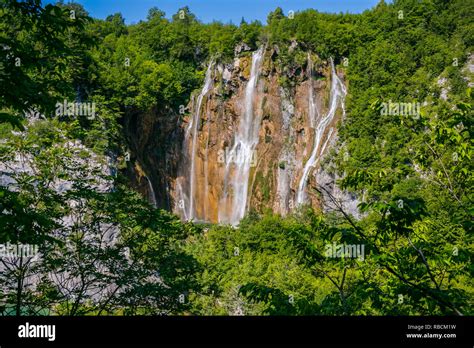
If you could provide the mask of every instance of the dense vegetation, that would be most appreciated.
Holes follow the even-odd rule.
[[[13,183],[0,185],[0,243],[39,244],[40,260],[0,258],[0,314],[243,314],[304,315],[473,314],[472,223],[472,98],[467,79],[473,76],[465,68],[474,45],[474,2],[463,0],[395,0],[391,5],[381,1],[375,8],[360,15],[326,14],[309,9],[287,17],[279,8],[269,14],[267,23],[203,24],[185,7],[168,19],[160,9],[152,8],[146,21],[127,26],[119,13],[102,20],[92,19],[79,4],[41,6],[40,0],[6,0],[0,4],[0,163],[14,163],[19,157],[31,171],[12,170]],[[175,115],[201,85],[208,60],[232,61],[235,47],[244,43],[253,49],[263,44],[280,46],[279,63],[287,69],[304,66],[307,50],[325,59],[332,57],[346,72],[349,88],[346,120],[340,127],[340,146],[326,163],[328,169],[345,175],[339,185],[363,198],[360,207],[365,216],[358,221],[341,209],[327,215],[304,208],[287,217],[250,213],[237,228],[183,223],[170,213],[153,208],[130,188],[122,172],[107,172],[89,162],[90,157],[100,164],[106,156],[121,159],[126,143],[120,124],[124,115],[157,107]],[[97,118],[54,116],[55,104],[66,99],[98,103]],[[325,246],[332,243],[365,245],[365,258],[325,258]],[[423,104],[419,116],[383,115],[380,111],[387,101]],[[37,122],[27,122],[24,113],[42,115]],[[67,190],[57,190],[66,182],[70,184]],[[297,42],[291,55],[286,48]]]

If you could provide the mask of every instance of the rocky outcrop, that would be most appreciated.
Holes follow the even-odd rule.
[[[157,207],[169,210],[173,208],[172,203],[171,187],[177,175],[178,165],[182,159],[182,152],[181,147],[183,139],[183,130],[180,124],[180,118],[172,109],[155,107],[147,113],[133,112],[126,113],[122,123],[129,147],[128,158],[124,159],[126,166],[125,171],[133,187]]]
[[[343,118],[345,89],[343,70],[333,66],[330,60],[324,61],[311,52],[304,52],[295,41],[288,47],[263,47],[254,53],[245,45],[236,46],[234,61],[225,63],[213,60],[209,63],[203,87],[195,92],[186,108],[188,112],[184,117],[167,108],[156,108],[146,113],[128,112],[123,121],[131,154],[126,169],[133,186],[157,207],[174,211],[185,220],[204,221],[236,224],[245,212],[252,210],[259,212],[271,211],[284,215],[295,209],[301,204],[308,204],[319,210],[335,209],[327,195],[322,195],[312,188],[322,185],[344,202],[346,208],[357,218],[357,199],[336,187],[337,178],[321,169],[322,159],[336,143],[337,123]],[[296,57],[288,63],[288,55]]]
[[[257,132],[258,142],[253,145],[251,157],[239,158],[239,154],[247,153],[234,147],[239,140],[239,128],[248,116],[248,84],[253,82],[252,69],[252,56],[242,48],[232,64],[215,63],[211,72],[212,85],[202,98],[200,103],[196,102],[197,97],[189,104],[190,114],[187,121],[181,125],[181,132],[184,132],[192,117],[198,115],[199,121],[194,148],[189,139],[183,139],[182,147],[185,158],[178,164],[176,180],[170,182],[169,191],[172,198],[174,211],[184,218],[190,218],[189,209],[192,200],[193,212],[191,220],[234,223],[228,218],[237,206],[232,197],[240,187],[230,184],[238,171],[239,161],[250,161],[248,181],[239,183],[248,186],[245,210],[270,211],[286,214],[297,207],[296,196],[305,165],[315,150],[318,158],[310,172],[305,189],[305,202],[318,209],[321,205],[317,193],[310,188],[316,184],[315,169],[319,167],[319,158],[327,153],[328,143],[336,137],[336,126],[343,113],[343,95],[337,99],[333,117],[329,118],[324,126],[318,128],[320,121],[330,113],[333,92],[331,88],[333,79],[343,80],[344,73],[339,69],[332,76],[330,62],[321,60],[313,54],[308,54],[308,58],[302,65],[282,66],[279,56],[279,48],[264,48],[251,102],[251,124],[246,126]],[[315,116],[310,116],[311,102],[316,106]],[[317,135],[320,140],[314,150]],[[195,187],[190,191],[190,181]],[[194,161],[191,171],[189,164]]]

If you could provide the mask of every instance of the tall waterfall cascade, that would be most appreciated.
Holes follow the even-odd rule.
[[[304,166],[303,173],[298,186],[296,201],[298,205],[304,204],[306,199],[306,189],[309,176],[311,172],[319,162],[324,151],[334,131],[333,127],[330,126],[336,114],[337,109],[340,104],[344,110],[344,100],[346,93],[346,89],[344,85],[337,75],[333,60],[331,58],[331,86],[329,108],[327,114],[323,116],[319,116],[315,129],[315,136],[313,144],[313,149],[310,157]],[[309,112],[311,123],[314,124],[312,121],[316,108],[313,95],[313,88],[311,83],[309,84],[310,92],[308,94],[310,98],[309,103]],[[325,138],[325,141],[321,147],[321,144]]]
[[[205,77],[204,84],[197,98],[196,103],[192,117],[185,132],[185,144],[188,144],[191,139],[190,153],[188,157],[190,162],[189,171],[187,178],[189,181],[188,185],[189,189],[186,195],[180,182],[178,185],[177,190],[179,194],[179,207],[183,212],[185,220],[194,220],[196,216],[195,206],[196,202],[195,196],[196,190],[196,170],[195,166],[197,153],[197,143],[199,126],[201,115],[201,109],[203,101],[206,96],[212,88],[212,72],[213,62],[211,61],[208,66]]]
[[[228,223],[236,226],[245,214],[247,205],[250,169],[254,152],[259,140],[260,118],[254,108],[254,97],[257,86],[264,50],[265,49],[261,48],[253,53],[250,77],[245,89],[244,108],[244,112],[241,118],[238,130],[235,135],[234,144],[229,154],[231,159],[237,159],[234,161],[227,161],[225,171],[225,177],[230,179],[225,181],[224,195],[223,199],[226,200],[229,193],[228,188],[232,188],[232,208],[230,214],[227,211],[222,213],[219,210],[219,222]],[[232,175],[229,176],[232,168],[233,170]]]

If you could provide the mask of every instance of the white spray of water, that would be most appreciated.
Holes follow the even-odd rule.
[[[153,188],[152,184],[148,176],[145,176],[146,179],[148,184],[150,195],[152,204],[156,209],[157,205],[157,204],[155,192]]]
[[[297,197],[297,204],[300,205],[304,203],[306,199],[306,187],[309,175],[311,171],[318,163],[333,133],[333,127],[329,131],[326,140],[320,150],[320,146],[328,126],[334,118],[339,102],[344,110],[344,98],[346,94],[346,90],[344,85],[337,75],[332,58],[331,58],[331,79],[330,106],[327,114],[323,117],[319,117],[315,130],[315,138],[311,155],[304,167],[302,176],[298,186]],[[310,118],[311,120],[311,114],[314,104],[313,89],[310,83],[309,104]]]
[[[185,143],[188,143],[191,132],[192,132],[192,139],[190,157],[190,166],[189,181],[188,208],[185,214],[186,220],[193,220],[195,217],[195,210],[194,206],[196,185],[195,184],[196,179],[195,166],[196,149],[197,143],[198,127],[200,119],[200,114],[202,102],[206,94],[210,91],[212,83],[212,79],[211,75],[213,63],[211,61],[208,66],[203,87],[197,99],[196,106],[193,117],[186,130],[185,139]]]
[[[175,211],[180,211],[183,215],[183,217],[185,221],[189,220],[189,218],[187,215],[187,209],[184,208],[188,205],[188,200],[182,185],[181,180],[176,180],[176,189],[175,187],[177,200],[175,202]]]
[[[227,214],[219,214],[219,221],[231,224],[235,226],[243,217],[245,213],[247,204],[249,173],[254,151],[258,143],[258,136],[260,124],[260,118],[254,114],[253,106],[254,96],[257,86],[264,49],[262,48],[253,53],[250,77],[245,89],[244,109],[244,113],[240,120],[239,128],[235,135],[234,144],[229,153],[229,157],[236,159],[235,164],[235,169],[229,183],[232,188],[232,210],[230,216]],[[225,177],[227,178],[233,161],[227,161],[225,171]],[[224,201],[227,197],[227,187],[224,188]]]

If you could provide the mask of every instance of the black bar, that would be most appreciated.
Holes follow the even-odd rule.
[[[313,346],[328,345],[397,345],[429,346],[440,345],[473,347],[473,317],[315,317],[183,317],[0,317],[0,348],[7,348],[11,345],[51,345],[84,344],[115,345],[124,344],[131,345],[158,344],[162,345],[181,344],[194,346],[215,344],[219,346],[257,344],[288,345],[292,346],[309,344]],[[55,325],[55,340],[50,343],[47,338],[18,338],[19,326],[27,323],[39,325]],[[428,337],[420,338],[407,338],[407,334],[455,334],[457,337],[441,338]]]

